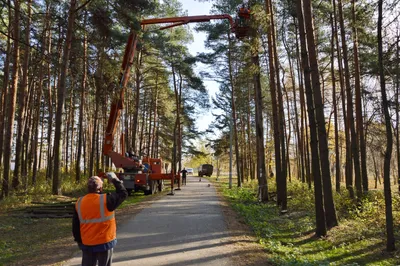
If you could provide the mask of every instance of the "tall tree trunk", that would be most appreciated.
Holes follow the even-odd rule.
[[[366,150],[363,125],[362,102],[360,74],[360,68],[358,52],[358,33],[356,25],[357,21],[356,22],[356,17],[355,4],[356,0],[352,0],[352,18],[353,44],[354,66],[355,72],[354,71],[355,82],[355,99],[356,111],[357,131],[357,135],[359,143],[361,159],[361,174],[362,188],[364,191],[368,191],[368,180],[367,165],[366,161],[367,159],[366,154]]]
[[[227,53],[228,59],[229,76],[231,95],[230,94],[231,99],[232,119],[233,125],[232,123],[233,129],[233,138],[235,143],[235,147],[236,165],[237,179],[238,181],[237,186],[240,187],[242,186],[241,181],[243,177],[240,172],[241,163],[239,159],[240,155],[239,146],[239,140],[237,129],[237,118],[235,100],[235,83],[233,78],[232,59],[231,51],[232,47],[232,43],[231,39],[230,32],[228,32],[228,45],[229,45]]]
[[[140,69],[142,65],[142,55],[141,50],[137,50],[137,62],[135,74],[136,87],[135,96],[135,105],[133,115],[132,135],[133,149],[134,152],[138,152],[138,148],[137,144],[138,140],[137,141],[138,123],[139,112],[140,102],[141,72]]]
[[[331,179],[330,173],[329,152],[326,129],[325,125],[324,108],[322,100],[319,76],[319,72],[314,35],[314,27],[312,17],[312,9],[310,0],[304,0],[304,4],[306,32],[309,56],[312,81],[313,85],[312,86],[315,111],[318,133],[319,152],[322,176],[322,180],[324,200],[326,222],[328,229],[338,225],[335,207],[333,199]]]
[[[302,175],[301,179],[303,183],[310,179],[310,172],[308,150],[308,146],[306,142],[305,135],[305,131],[307,131],[305,124],[306,116],[305,111],[306,109],[304,96],[303,77],[301,69],[301,64],[300,47],[298,35],[297,31],[299,26],[295,23],[296,41],[297,72],[299,83],[300,107],[300,137],[299,141],[301,146],[299,147],[301,150],[300,154],[301,154]]]
[[[258,190],[258,198],[260,202],[268,202],[268,190],[266,173],[265,162],[264,138],[263,119],[263,110],[262,95],[260,75],[260,65],[258,53],[259,45],[259,41],[257,37],[253,36],[252,39],[253,44],[252,47],[252,63],[255,70],[253,75],[255,104],[256,110],[255,108],[256,135],[256,140],[257,166]]]
[[[253,151],[252,147],[253,147],[252,143],[253,143],[252,139],[251,122],[250,124],[251,118],[251,112],[250,107],[251,99],[251,95],[250,88],[247,93],[247,98],[248,102],[247,107],[247,120],[246,118],[247,124],[247,128],[248,148],[248,155],[249,161],[250,175],[250,179],[255,179],[254,167],[252,166],[254,165],[253,158]]]
[[[398,173],[397,171],[398,179],[398,190],[400,193],[400,125],[400,102],[399,104],[400,98],[400,94],[399,96],[400,90],[400,30],[398,29],[397,35],[396,56],[397,60],[396,65],[396,95],[397,99],[396,104],[396,130],[397,160],[397,167]]]
[[[302,65],[304,73],[304,77],[306,92],[309,121],[312,162],[312,167],[314,182],[315,205],[316,217],[316,236],[325,236],[327,232],[326,223],[322,185],[322,181],[320,169],[317,133],[317,129],[314,111],[314,106],[310,75],[310,68],[308,52],[306,41],[305,24],[304,24],[303,13],[302,4],[305,8],[305,13],[310,12],[310,8],[306,8],[311,4],[306,0],[303,4],[301,0],[297,2],[297,12],[299,25],[299,29],[301,45]],[[304,15],[304,18],[311,20],[311,13]],[[309,28],[308,28],[308,30],[314,30]]]
[[[384,113],[386,128],[386,139],[387,137],[384,165],[384,193],[385,197],[386,229],[387,243],[386,248],[388,252],[395,251],[395,241],[393,229],[392,197],[391,193],[390,180],[390,164],[392,152],[392,147],[393,143],[392,134],[390,114],[389,115],[387,96],[386,94],[383,55],[382,24],[383,22],[383,0],[379,0],[378,3],[378,30],[377,28],[378,46],[379,70],[382,101],[382,108]]]
[[[61,194],[60,188],[61,184],[60,175],[60,150],[62,146],[61,143],[62,121],[62,116],[63,112],[66,93],[66,84],[68,65],[72,39],[73,33],[74,23],[76,12],[76,0],[71,0],[68,18],[68,24],[66,37],[62,61],[59,86],[57,94],[57,107],[55,128],[54,151],[54,172],[52,186],[52,192],[55,196]]]
[[[343,54],[343,58],[345,74],[345,81],[347,104],[347,119],[351,135],[351,157],[353,161],[354,165],[355,179],[355,184],[358,196],[362,193],[359,154],[358,142],[354,124],[353,105],[352,94],[350,82],[350,75],[348,55],[346,39],[346,35],[344,23],[343,12],[342,0],[338,1],[339,14],[339,18],[341,30],[341,35]]]
[[[340,173],[341,175],[340,166],[340,156],[339,147],[338,112],[337,104],[336,89],[336,84],[335,65],[334,60],[335,62],[335,36],[337,36],[336,32],[337,28],[335,27],[333,14],[331,12],[330,17],[330,21],[332,33],[331,40],[331,66],[332,88],[332,100],[334,116],[334,127],[335,149],[335,177],[336,191],[340,193]],[[332,6],[335,6],[335,1],[337,0],[332,0]],[[333,12],[335,15],[336,9],[335,11],[335,7]]]
[[[22,72],[22,83],[18,91],[18,114],[17,125],[18,123],[17,132],[16,146],[15,159],[15,166],[12,184],[14,190],[17,190],[20,183],[20,173],[22,156],[22,148],[23,146],[22,137],[24,133],[23,131],[25,127],[26,115],[25,116],[26,104],[26,100],[28,92],[28,73],[30,54],[30,35],[31,13],[31,8],[32,0],[28,0],[27,7],[27,18],[25,32],[25,39],[23,63]]]
[[[277,98],[277,86],[276,73],[275,74],[276,69],[274,57],[275,56],[273,48],[273,36],[274,32],[269,21],[269,23],[267,31],[268,49],[269,77],[269,81],[271,98],[272,108],[273,128],[274,138],[275,163],[277,194],[277,202],[278,206],[281,206],[282,200],[282,192],[281,194],[282,186],[282,158],[280,137],[281,131],[280,133],[281,128],[279,124],[279,110]],[[269,18],[272,15],[270,1],[266,0],[265,2],[266,8],[266,13]],[[257,147],[261,144],[257,143]],[[257,153],[257,158],[259,155]],[[257,103],[257,96],[256,101]]]
[[[13,130],[15,114],[16,96],[18,87],[19,67],[19,56],[20,52],[19,48],[20,30],[19,24],[20,14],[20,4],[19,0],[15,0],[14,3],[13,33],[13,60],[12,77],[11,88],[7,96],[5,117],[6,115],[5,132],[4,141],[3,145],[4,153],[4,163],[3,161],[4,168],[3,177],[2,194],[0,198],[7,197],[9,194],[10,165],[13,141]]]
[[[298,171],[297,178],[300,180],[305,180],[304,175],[304,167],[302,159],[303,155],[302,146],[302,141],[300,131],[298,111],[297,103],[296,88],[296,83],[294,73],[294,67],[292,61],[292,56],[290,50],[290,49],[285,41],[284,42],[285,47],[288,55],[288,59],[290,75],[292,85],[293,99],[293,106],[295,117],[294,116],[295,121],[294,125],[296,134],[297,142],[296,150],[297,164]],[[290,122],[290,113],[288,108],[288,118]],[[288,142],[288,155],[289,153],[289,140]],[[296,30],[296,35],[297,33],[297,28]]]
[[[274,14],[274,10],[272,0],[269,0],[269,8],[270,18],[270,22],[272,42],[272,48],[274,55],[274,62],[276,78],[276,87],[278,106],[277,105],[279,123],[278,123],[280,135],[279,136],[280,145],[281,159],[280,187],[277,191],[277,201],[278,205],[280,205],[282,210],[287,210],[287,165],[285,144],[284,123],[285,123],[284,114],[283,100],[282,89],[280,83],[279,58],[278,59],[276,36],[275,29]],[[275,141],[279,141],[276,138]]]
[[[10,25],[12,20],[11,9],[11,0],[8,0],[8,10],[9,18],[8,16],[9,22],[8,29],[7,44],[6,57],[4,62],[3,79],[3,89],[0,100],[0,128],[4,128],[6,125],[6,110],[7,105],[6,102],[9,89],[9,81],[11,50],[11,25]],[[4,130],[0,130],[0,147],[3,147],[4,134]],[[0,164],[3,165],[2,163],[3,155],[3,149],[0,149]],[[0,172],[0,176],[2,175]],[[1,177],[0,180],[2,180]]]
[[[87,53],[87,49],[88,45],[86,28],[84,32],[83,49],[83,59],[82,71],[83,69],[81,86],[80,103],[79,110],[78,135],[77,156],[75,169],[76,175],[75,179],[77,183],[80,181],[81,175],[81,162],[83,135],[84,133],[83,124],[85,100],[86,89],[87,77],[87,60],[88,62]],[[86,25],[87,17],[87,10],[85,10],[84,19],[84,25]],[[86,165],[83,166],[86,167]]]
[[[53,108],[54,102],[54,94],[55,94],[52,90],[56,88],[57,80],[56,75],[57,71],[54,71],[54,75],[53,79],[54,81],[52,87],[51,78],[51,64],[52,63],[48,62],[47,66],[48,84],[47,82],[48,104],[48,116],[47,143],[48,147],[47,152],[47,164],[46,179],[49,183],[51,181],[53,173],[53,156],[52,149],[53,145],[52,140],[52,136],[54,117],[54,112]],[[59,29],[59,40],[56,47],[57,47],[59,57],[57,62],[60,62],[62,45],[61,29]],[[52,32],[50,29],[48,38],[49,42],[48,50],[49,54],[52,50]]]
[[[351,198],[354,198],[353,181],[352,176],[353,176],[350,139],[349,126],[346,109],[345,94],[345,89],[343,69],[341,52],[339,42],[337,19],[336,4],[336,0],[332,1],[333,5],[334,20],[335,28],[335,37],[336,43],[337,57],[339,72],[339,79],[340,91],[342,102],[343,117],[344,123],[346,155],[345,174],[346,187],[349,192]]]

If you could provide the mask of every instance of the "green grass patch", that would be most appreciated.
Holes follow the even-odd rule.
[[[385,231],[385,212],[383,191],[371,191],[365,196],[360,204],[356,205],[349,197],[344,189],[342,194],[335,193],[335,202],[340,225],[329,231],[326,238],[315,238],[315,216],[313,191],[308,189],[307,185],[295,181],[288,184],[288,213],[282,216],[274,200],[264,204],[258,202],[256,196],[256,181],[245,183],[242,188],[235,187],[228,189],[228,178],[220,177],[218,181],[213,180],[234,209],[254,231],[260,242],[270,255],[271,261],[277,265],[400,265],[400,251],[389,253],[385,251],[386,244]],[[396,239],[400,239],[400,201],[397,193],[393,193],[393,209],[395,232]],[[276,191],[275,183],[269,179],[269,192]]]

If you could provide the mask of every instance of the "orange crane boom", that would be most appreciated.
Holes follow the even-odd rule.
[[[103,148],[103,154],[108,155],[113,149],[115,131],[123,108],[123,104],[125,88],[129,79],[130,71],[133,61],[136,49],[137,39],[137,35],[133,30],[129,36],[120,73],[120,98],[112,103],[110,114],[105,134],[105,138]],[[234,22],[231,16],[227,14],[222,14],[220,15],[207,15],[193,16],[175,17],[163,18],[145,19],[141,21],[141,25],[168,23],[175,23],[170,25],[159,28],[161,29],[165,29],[183,25],[188,23],[203,22],[219,19],[228,19],[233,33],[238,26]]]

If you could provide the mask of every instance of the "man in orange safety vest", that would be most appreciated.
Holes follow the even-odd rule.
[[[78,199],[75,205],[75,213],[74,211],[72,226],[74,239],[82,251],[82,266],[96,265],[97,261],[99,266],[111,266],[112,262],[113,249],[116,245],[117,241],[116,234],[116,223],[114,210],[127,198],[128,193],[121,180],[120,181],[113,172],[106,173],[108,181],[113,183],[117,191],[111,193],[103,194],[103,182],[101,178],[97,176],[90,177],[88,181],[88,194]]]

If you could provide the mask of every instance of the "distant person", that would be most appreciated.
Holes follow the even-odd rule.
[[[75,209],[73,217],[72,226],[73,236],[79,247],[82,251],[82,266],[94,266],[98,262],[99,266],[112,266],[113,249],[116,245],[117,241],[116,236],[116,223],[114,210],[127,198],[128,193],[123,184],[114,173],[107,173],[108,181],[113,183],[117,191],[111,193],[103,194],[103,182],[100,177],[96,176],[90,177],[87,184],[88,194],[78,199],[75,205]]]
[[[187,171],[184,167],[182,171],[181,170],[182,176],[182,185],[186,185],[186,183]]]

